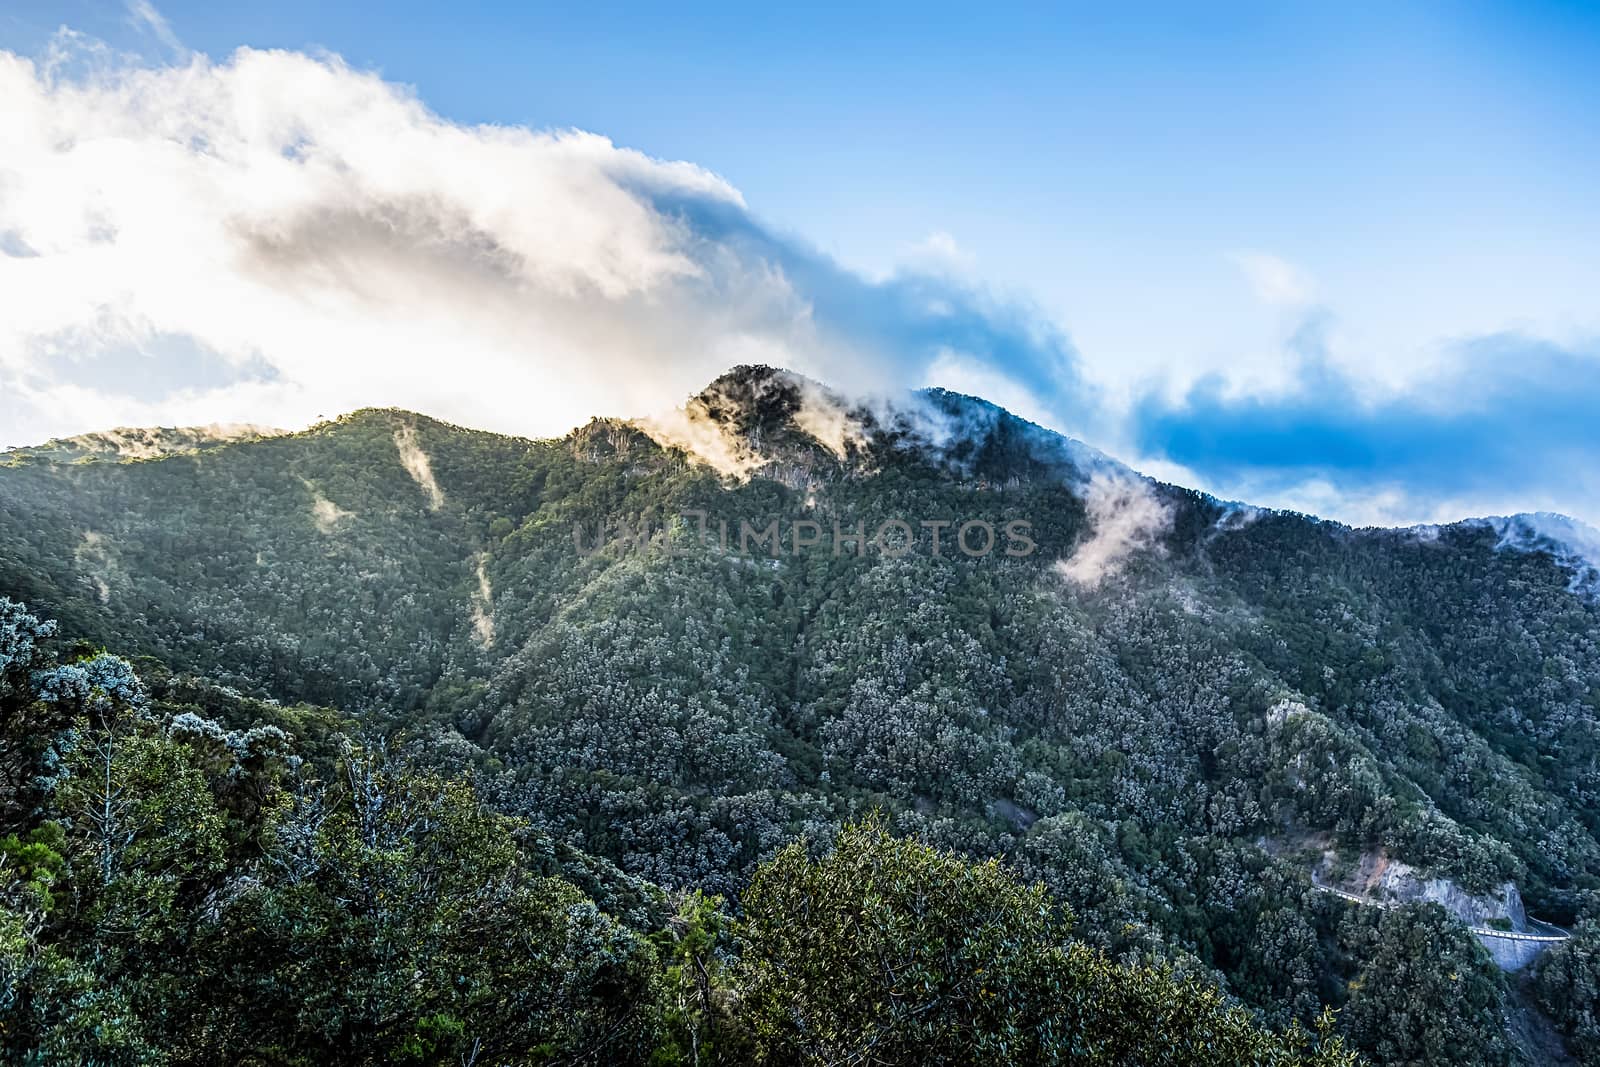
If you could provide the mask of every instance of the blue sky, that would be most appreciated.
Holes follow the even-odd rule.
[[[183,65],[197,52],[222,65],[237,46],[341,56],[349,67],[407,87],[442,122],[590,131],[655,160],[683,160],[721,179],[738,197],[713,196],[715,212],[683,212],[702,192],[623,184],[672,218],[736,217],[741,277],[716,276],[718,294],[754,287],[765,264],[780,264],[824,342],[872,351],[889,377],[978,389],[1151,470],[1220,493],[1362,521],[1428,521],[1474,512],[1551,509],[1600,520],[1600,433],[1583,418],[1600,400],[1600,7],[1571,4],[1021,6],[977,15],[969,7],[816,5],[779,14],[743,6],[383,5],[161,3],[153,20],[120,3],[21,3],[0,14],[0,48],[36,60],[58,45],[63,24],[147,67]],[[793,354],[793,330],[776,343],[737,315],[712,348]],[[122,338],[162,368],[196,368],[193,344],[150,342],[151,334]],[[278,366],[271,354],[222,351],[225,368]],[[572,396],[602,406],[606,394],[574,381]],[[568,414],[550,403],[532,431]],[[957,316],[923,315],[934,302],[963,309]],[[482,421],[508,428],[505,412],[484,410]]]

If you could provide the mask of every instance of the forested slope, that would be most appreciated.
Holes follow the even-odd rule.
[[[398,411],[364,411],[295,435],[206,443],[135,460],[54,451],[10,453],[0,464],[0,590],[84,640],[202,674],[249,697],[332,706],[433,773],[468,776],[498,811],[670,893],[697,888],[739,900],[757,868],[797,837],[823,851],[842,825],[880,811],[888,829],[976,859],[993,856],[1073,909],[1078,939],[1130,960],[1163,959],[1213,980],[1276,1027],[1341,1007],[1340,1026],[1380,1061],[1507,1062],[1520,1053],[1502,1031],[1508,986],[1460,924],[1426,906],[1373,916],[1311,889],[1310,872],[1411,868],[1486,901],[1514,885],[1535,915],[1566,924],[1592,913],[1600,878],[1600,612],[1577,562],[1526,519],[1408,531],[1366,530],[1239,506],[1142,479],[1099,455],[970,398],[935,392],[903,410],[857,408],[785,373],[743,367],[691,402],[693,436],[601,419],[559,441],[530,441],[477,433]],[[957,527],[1027,522],[1030,554],[952,552]],[[832,534],[900,518],[919,540],[909,551],[835,552]],[[740,551],[740,524],[775,521],[785,547]],[[821,543],[793,550],[798,523],[816,522]],[[936,556],[926,522],[951,522]]]
[[[190,677],[58,641],[55,626],[0,598],[0,1056],[6,1064],[825,1064],[869,1050],[878,1064],[969,1063],[974,1056],[1008,1062],[1202,1065],[1223,1059],[1285,1067],[1355,1063],[1329,1026],[1271,1034],[1214,988],[1168,969],[1118,964],[1070,937],[1071,913],[1002,869],[890,837],[876,822],[844,828],[828,855],[814,860],[796,843],[758,869],[734,916],[720,898],[668,894],[487,808],[466,778],[437,775],[345,733],[359,725],[325,709],[255,700]]]

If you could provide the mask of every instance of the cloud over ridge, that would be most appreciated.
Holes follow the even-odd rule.
[[[1304,316],[1306,327],[1282,355],[1300,367],[1292,389],[1242,392],[1209,378],[1176,398],[1155,387],[1119,399],[1058,324],[1020,299],[997,297],[957,274],[925,265],[870,278],[763,222],[728,181],[693,163],[658,160],[589,132],[455,123],[433,112],[409,90],[329,56],[243,49],[222,60],[185,52],[167,66],[127,59],[68,32],[37,59],[0,51],[0,342],[0,448],[116,426],[244,422],[292,427],[367,405],[406,407],[486,429],[531,435],[557,434],[595,414],[645,416],[668,411],[732,365],[782,365],[852,394],[898,392],[935,383],[982,394],[1139,465],[1229,497],[1323,512],[1349,521],[1439,521],[1471,514],[1546,509],[1600,522],[1600,437],[1586,413],[1600,407],[1600,345],[1570,347],[1515,333],[1452,342],[1444,369],[1377,396],[1310,341],[1328,316],[1310,276],[1267,251],[1234,254],[1265,302]]]
[[[1041,355],[1074,378],[1075,358],[1064,338],[945,279],[907,275],[872,282],[756,222],[732,186],[696,165],[656,160],[590,133],[454,124],[432,113],[408,91],[329,57],[243,48],[222,62],[192,55],[180,66],[149,67],[117,61],[70,37],[42,61],[0,53],[0,93],[14,103],[0,121],[0,282],[19,310],[0,324],[0,410],[9,444],[114,424],[239,419],[293,425],[369,403],[413,407],[491,428],[530,434],[558,433],[594,413],[643,414],[677,402],[733,363],[775,362],[850,388],[911,388],[953,340],[977,361],[1037,366]],[[95,381],[102,362],[139,361],[158,388],[138,397]],[[179,372],[177,349],[198,350],[226,370],[198,388]]]

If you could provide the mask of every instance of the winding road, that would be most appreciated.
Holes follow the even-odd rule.
[[[1559,943],[1569,939],[1571,935],[1564,932],[1552,935],[1520,933],[1484,927],[1469,926],[1470,932],[1481,937],[1487,937],[1515,941],[1543,943]],[[1397,906],[1398,902],[1380,900],[1348,892],[1320,883],[1313,875],[1311,882],[1313,888],[1336,896],[1359,905],[1388,909]]]

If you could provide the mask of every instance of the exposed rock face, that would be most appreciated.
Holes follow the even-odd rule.
[[[794,488],[804,488],[817,468],[857,468],[864,462],[878,424],[869,412],[819,384],[796,373],[763,366],[740,366],[717,379],[682,408],[638,421],[635,425],[665,446],[684,450],[728,477],[742,480],[759,472]]]
[[[1364,853],[1355,871],[1336,883],[1332,879],[1337,854],[1329,849],[1314,873],[1315,882],[1339,893],[1383,908],[1412,903],[1437,903],[1471,930],[1501,970],[1514,973],[1528,966],[1553,943],[1548,940],[1523,940],[1509,935],[1528,934],[1547,937],[1559,932],[1540,923],[1530,926],[1519,891],[1512,882],[1503,883],[1495,893],[1478,895],[1468,893],[1447,878],[1427,877],[1410,865],[1390,859],[1383,853]]]
[[[1509,921],[1514,932],[1527,932],[1527,920],[1520,894],[1513,883],[1506,882],[1492,895],[1471,895],[1447,878],[1426,878],[1414,868],[1397,861],[1390,861],[1382,871],[1372,889],[1374,894],[1405,903],[1420,902],[1436,902],[1468,926],[1479,927],[1490,926],[1492,919]]]
[[[1519,892],[1513,883],[1505,882],[1492,894],[1472,895],[1449,879],[1428,876],[1410,865],[1390,858],[1383,852],[1363,853],[1356,870],[1336,887],[1378,902],[1407,903],[1430,902],[1439,904],[1460,921],[1471,927],[1486,927],[1508,921],[1512,932],[1528,932],[1527,918]],[[1332,859],[1331,852],[1325,859],[1320,875],[1325,878]]]

